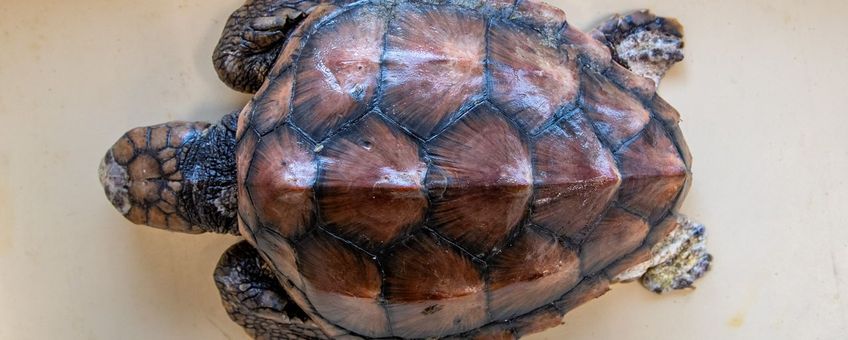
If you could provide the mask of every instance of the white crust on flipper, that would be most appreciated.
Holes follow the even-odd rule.
[[[592,32],[593,37],[604,43],[612,50],[614,59],[619,63],[639,75],[652,80],[657,85],[670,67],[684,58],[682,26],[676,20],[657,16],[647,10],[640,10],[625,16],[616,15],[609,19]]]
[[[640,31],[628,36],[617,45],[615,49],[616,54],[621,58],[628,61],[628,65],[632,72],[648,78],[652,80],[658,85],[661,79],[672,65],[683,59],[682,43],[681,39],[664,33],[653,31]]]
[[[625,282],[634,280],[641,277],[641,283],[648,289],[657,293],[662,293],[677,289],[687,288],[707,271],[712,257],[707,253],[703,225],[692,221],[682,215],[678,215],[676,226],[663,240],[652,247],[650,260],[638,264],[617,275],[612,282]]]

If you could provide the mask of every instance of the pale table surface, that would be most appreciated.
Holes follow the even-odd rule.
[[[181,235],[130,225],[106,202],[95,172],[101,157],[118,136],[131,127],[173,120],[211,120],[240,107],[248,99],[219,83],[209,57],[227,15],[240,4],[238,0],[3,1],[0,5],[0,327],[0,339],[242,339],[245,333],[226,317],[210,275],[221,253],[238,239],[230,236]],[[716,258],[713,270],[691,291],[656,297],[635,284],[614,286],[611,292],[565,316],[564,325],[531,338],[538,339],[846,339],[848,335],[848,106],[848,1],[797,1],[557,0],[575,26],[589,27],[610,13],[648,7],[663,15],[676,16],[686,27],[687,57],[664,81],[660,92],[683,113],[683,129],[695,157],[695,182],[683,211],[709,227],[709,246]]]

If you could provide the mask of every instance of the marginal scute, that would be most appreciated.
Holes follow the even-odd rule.
[[[302,272],[298,270],[296,251],[290,240],[279,235],[264,228],[260,228],[254,233],[249,233],[254,239],[258,248],[265,250],[266,258],[279,273],[285,281],[289,282],[298,289],[302,291],[306,289],[302,276]]]
[[[641,218],[619,208],[611,208],[584,242],[580,253],[582,270],[584,274],[591,275],[599,271],[618,259],[639,247],[642,243],[649,231],[649,225]]]
[[[533,0],[519,0],[517,6],[511,15],[510,19],[527,24],[540,30],[548,36],[552,36],[557,33],[566,21],[566,15],[564,11],[543,1]]]
[[[543,37],[534,31],[506,22],[500,22],[491,26],[489,30],[489,45],[492,94],[492,101],[504,110],[506,114],[512,117],[524,128],[532,134],[537,133],[541,127],[552,119],[559,109],[575,100],[579,89],[575,58],[568,55],[566,50],[546,45]]]
[[[302,52],[297,70],[295,91],[293,103],[293,121],[315,140],[321,140],[344,124],[364,114],[376,91],[378,77],[380,70],[380,57],[383,52],[383,40],[385,29],[385,16],[378,12],[379,7],[370,6],[355,9],[341,14],[325,24],[310,37]]]
[[[486,320],[486,294],[481,272],[469,258],[456,250],[447,242],[428,232],[422,231],[399,245],[385,256],[385,294],[391,327],[395,336],[413,338],[431,337],[435,334],[456,334],[474,329],[484,324]]]
[[[611,153],[603,146],[595,135],[591,126],[582,114],[578,113],[561,121],[548,129],[535,140],[534,151],[535,191],[531,219],[535,223],[562,236],[577,240],[579,233],[593,223],[609,204],[621,182],[621,178]]]
[[[619,201],[623,206],[642,215],[652,222],[662,217],[672,206],[682,187],[687,176],[687,170],[676,149],[659,122],[653,121],[639,137],[616,153],[621,165],[622,183],[619,196]]]
[[[499,113],[489,105],[480,105],[426,145],[432,164],[427,177],[427,186],[433,206],[431,210],[434,228],[477,256],[488,254],[509,234],[525,214],[533,183],[530,155],[526,142],[520,137],[520,133]]]
[[[262,100],[257,102],[254,106],[253,112],[254,116],[252,124],[253,129],[262,136],[275,129],[289,115],[290,102],[292,94],[293,78],[292,72],[285,72],[272,81],[266,81],[267,89],[262,92]]]
[[[602,138],[614,148],[618,146],[641,131],[650,119],[650,114],[638,100],[602,75],[587,69],[583,74],[581,84],[583,88],[583,108],[589,117],[594,123]]]
[[[305,292],[314,308],[328,321],[355,332],[370,337],[390,336],[386,311],[380,303],[381,277],[378,266],[374,259],[365,253],[350,246],[321,230],[315,231],[296,244],[298,259],[305,286]]]
[[[497,340],[513,340],[517,339],[512,329],[510,329],[506,324],[498,323],[500,324],[495,324],[469,332],[471,334],[457,336],[447,337],[446,340]]]
[[[236,135],[236,141],[240,141],[243,136],[248,129],[251,128],[250,124],[252,117],[253,113],[253,109],[255,105],[255,98],[252,98],[242,109],[239,113],[237,122]]]
[[[238,213],[240,217],[245,223],[248,230],[255,230],[258,224],[254,205],[247,190],[246,180],[253,157],[258,137],[252,130],[247,131],[236,147],[237,182],[238,188]]]
[[[580,30],[566,24],[564,28],[559,34],[560,43],[568,46],[576,51],[582,60],[582,64],[597,72],[604,72],[612,63],[612,55],[610,49],[605,45],[596,39]]]
[[[687,168],[687,169],[691,169],[692,163],[692,157],[691,152],[681,130],[680,126],[673,126],[668,128],[671,137],[676,145],[679,152],[683,161]]]
[[[642,99],[651,99],[656,93],[656,85],[653,80],[639,75],[635,73],[623,66],[617,63],[613,63],[606,73],[607,77],[627,90],[632,92]]]
[[[385,89],[382,107],[387,114],[421,138],[428,139],[458,113],[462,107],[473,102],[474,98],[482,94],[485,51],[485,37],[486,23],[478,13],[449,5],[435,6],[404,3],[397,7],[394,18],[389,23],[384,64],[383,80]]]
[[[490,292],[490,311],[494,320],[503,320],[526,313],[558,298],[574,286],[580,280],[580,266],[577,253],[567,248],[551,235],[542,233],[530,227],[524,227],[512,244],[490,260],[488,280]]]
[[[521,338],[529,334],[540,332],[547,329],[561,325],[563,322],[563,312],[550,305],[548,305],[521,316],[512,321],[516,338]]]
[[[691,187],[693,179],[691,173],[687,173],[685,180],[682,187],[680,191],[675,199],[673,204],[669,211],[673,214],[676,214],[680,212],[680,209],[685,201],[686,196],[687,197]]]
[[[422,158],[417,142],[375,114],[370,114],[349,130],[325,144],[322,151],[318,152],[321,162],[322,174],[318,184],[320,210],[327,227],[342,236],[372,251],[408,233],[423,221],[428,203],[423,184],[427,166]]]
[[[677,149],[687,169],[687,171],[683,185],[679,192],[671,209],[671,213],[678,213],[687,196],[693,181],[691,173],[692,163],[692,156],[687,143],[679,126],[673,126],[668,128],[672,138],[677,147]]]
[[[680,121],[680,113],[661,97],[659,95],[655,95],[651,101],[651,108],[653,112],[655,117],[659,119],[665,124],[669,126],[673,126],[677,125]]]
[[[608,291],[610,282],[603,276],[596,276],[594,277],[586,278],[560,299],[554,302],[554,306],[564,314],[583,304],[602,295]]]
[[[676,229],[680,226],[680,222],[677,216],[669,216],[663,220],[659,223],[652,227],[652,228],[645,240],[645,245],[651,247],[658,243],[662,241]]]
[[[294,237],[300,235],[310,227],[314,208],[313,197],[313,185],[317,177],[317,163],[313,154],[311,145],[300,137],[297,131],[287,126],[282,126],[262,138],[257,145],[245,184],[255,207],[259,222],[264,226],[272,229],[286,237]]]
[[[618,276],[619,275],[638,266],[642,266],[647,262],[651,260],[651,249],[647,246],[643,246],[616,261],[605,270],[607,277],[613,278],[613,282],[622,282]],[[632,277],[622,281],[627,282],[633,280]]]

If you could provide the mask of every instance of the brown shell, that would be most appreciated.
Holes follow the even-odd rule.
[[[432,337],[458,335],[474,330],[484,334],[515,335],[556,324],[564,312],[605,292],[611,274],[643,256],[652,230],[674,211],[686,192],[691,160],[677,126],[679,115],[638,76],[613,63],[605,46],[566,24],[564,12],[540,2],[526,0],[452,4],[407,1],[319,5],[292,35],[263,87],[242,112],[238,132],[239,190],[241,230],[275,267],[291,296],[330,336],[389,337]]]

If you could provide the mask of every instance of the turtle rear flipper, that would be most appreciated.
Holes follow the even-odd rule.
[[[681,289],[692,288],[694,282],[703,276],[709,270],[713,257],[706,249],[705,226],[682,215],[672,215],[654,228],[646,241],[646,245],[643,252],[638,251],[624,259],[609,272],[613,282],[627,282],[639,279],[644,287],[651,291],[659,294]],[[614,269],[617,267],[628,267],[621,270]]]
[[[627,16],[616,15],[604,22],[592,32],[593,37],[607,45],[611,50],[613,59],[621,65],[642,76],[653,80],[655,85],[658,85],[660,80],[671,66],[684,59],[683,48],[683,28],[677,20],[669,18],[659,17],[647,10],[633,12]]]

